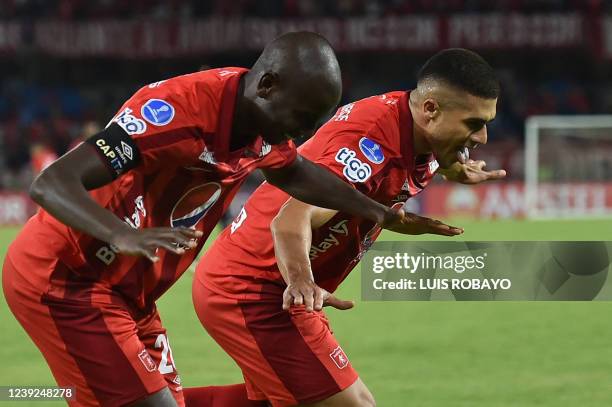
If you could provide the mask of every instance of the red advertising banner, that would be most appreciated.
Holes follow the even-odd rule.
[[[4,192],[0,191],[0,226],[16,226],[24,224],[35,212],[37,208],[26,193],[12,192]]]
[[[272,39],[285,32],[303,30],[318,32],[326,36],[337,51],[416,51],[420,50],[433,51],[441,48],[461,46],[477,49],[489,48],[504,49],[583,47],[592,37],[588,32],[592,27],[580,13],[522,14],[459,14],[441,17],[433,15],[414,15],[398,17],[333,19],[261,19],[257,18],[229,19],[214,17],[200,20],[158,21],[113,20],[74,22],[58,21],[39,21],[29,25],[13,22],[0,22],[0,51],[13,52],[21,47],[30,46],[50,54],[68,57],[97,56],[135,58],[170,57],[204,54],[213,52],[239,50],[259,51]]]
[[[441,217],[500,218],[518,218],[527,216],[527,207],[524,193],[525,189],[522,182],[502,182],[473,186],[467,186],[448,183],[432,185],[423,192],[420,201],[420,211],[428,216]],[[559,214],[579,217],[612,214],[612,183],[567,183],[565,184],[541,184],[538,189],[538,212],[543,216],[553,216]]]

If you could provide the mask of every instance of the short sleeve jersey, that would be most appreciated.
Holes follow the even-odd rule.
[[[300,154],[325,168],[373,199],[388,206],[403,203],[423,190],[433,177],[438,167],[433,155],[416,156],[413,150],[412,119],[408,104],[409,92],[390,92],[345,105],[307,142],[299,150]],[[269,225],[290,196],[265,182],[255,191],[231,226],[225,229],[199,263],[198,272],[202,282],[210,288],[239,298],[256,297],[269,290],[277,294],[285,286],[276,264],[273,242]],[[339,212],[327,223],[313,232],[310,258],[315,280],[321,287],[333,292],[358,262],[380,232],[380,228],[371,221]]]
[[[251,144],[237,151],[229,151],[233,115],[240,79],[248,70],[230,67],[199,72],[154,83],[143,87],[127,100],[103,132],[87,142],[99,155],[116,179],[109,184],[91,192],[92,199],[134,228],[169,227],[183,226],[204,232],[198,246],[180,257],[163,249],[158,250],[159,261],[153,264],[146,258],[117,254],[115,248],[88,235],[62,224],[45,211],[41,209],[26,226],[28,233],[55,244],[25,250],[25,256],[28,251],[44,250],[49,256],[57,256],[63,267],[49,276],[50,285],[57,296],[66,296],[74,285],[90,285],[118,292],[139,308],[148,308],[190,265],[247,175],[257,168],[280,168],[291,164],[297,156],[295,145],[290,141],[275,145],[268,144],[259,136]]]

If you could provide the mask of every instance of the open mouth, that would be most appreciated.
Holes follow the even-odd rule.
[[[458,161],[462,164],[466,164],[468,161],[470,157],[469,153],[469,149],[467,147],[463,146],[457,152],[457,157]]]

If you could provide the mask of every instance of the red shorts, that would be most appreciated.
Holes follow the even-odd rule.
[[[238,300],[209,289],[195,277],[193,285],[193,298],[196,311],[201,322],[212,338],[232,357],[242,370],[246,383],[249,400],[268,400],[274,407],[291,406],[302,403],[310,403],[323,400],[347,388],[357,380],[358,376],[330,330],[329,323],[323,312],[307,313],[303,307],[293,307],[289,312],[282,310],[282,299]]]
[[[6,300],[12,312],[44,356],[59,386],[71,386],[75,388],[76,398],[68,403],[73,406],[120,406],[138,401],[168,386],[180,406],[184,405],[179,376],[174,366],[165,330],[156,311],[136,317],[116,300],[107,302],[92,300],[93,295],[88,294],[90,301],[61,298],[51,295],[38,282],[41,276],[51,273],[55,267],[63,267],[56,259],[34,258],[19,255],[11,256],[16,248],[11,247],[3,265],[3,287]]]

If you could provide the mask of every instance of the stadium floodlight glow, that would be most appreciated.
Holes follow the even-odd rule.
[[[612,115],[592,115],[552,116],[532,116],[527,119],[525,125],[525,206],[527,217],[534,219],[569,218],[599,218],[612,216],[612,119]]]

